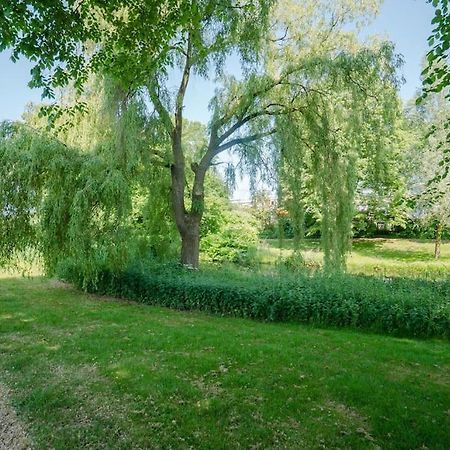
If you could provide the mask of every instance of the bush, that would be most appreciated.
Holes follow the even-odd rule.
[[[256,224],[251,215],[246,210],[224,210],[222,222],[216,232],[207,234],[201,239],[201,252],[203,258],[207,261],[219,263],[230,262],[242,265],[252,265],[252,259],[255,255],[258,238]]]
[[[318,273],[311,276],[299,273],[292,277],[261,276],[252,272],[237,275],[224,270],[209,272],[187,271],[176,266],[164,266],[134,268],[122,273],[103,272],[97,281],[87,286],[88,291],[131,299],[148,304],[165,306],[182,310],[198,310],[216,314],[256,319],[266,321],[288,321],[364,329],[391,334],[427,337],[450,337],[450,303],[447,296],[450,286],[450,282],[434,282],[402,279],[384,280],[366,277],[346,276],[328,276]],[[80,280],[75,267],[66,264],[62,278],[77,284]]]
[[[311,273],[318,270],[322,269],[322,263],[312,260],[305,260],[302,254],[299,252],[294,251],[292,254],[280,260],[276,263],[279,269],[292,273],[302,272],[307,273],[307,272]]]

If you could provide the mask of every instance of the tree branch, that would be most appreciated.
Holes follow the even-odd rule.
[[[169,135],[172,135],[174,129],[174,125],[168,111],[165,107],[161,101],[154,85],[148,85],[147,88],[150,98],[163,123],[164,126]]]
[[[229,141],[217,147],[214,152],[214,156],[215,156],[224,151],[236,145],[240,145],[247,144],[256,140],[264,138],[274,134],[278,129],[274,128],[264,133],[259,133],[242,138],[237,138]]]
[[[254,119],[265,115],[269,116],[273,116],[286,114],[299,111],[303,108],[297,107],[292,107],[279,103],[270,103],[260,110],[254,112],[250,114],[239,120],[219,137],[216,139],[219,145],[245,124]],[[274,107],[278,107],[278,110],[270,110]]]
[[[182,130],[182,114],[184,99],[190,76],[190,72],[192,64],[191,58],[192,46],[192,40],[190,32],[188,35],[185,64],[184,67],[182,77],[176,98],[175,117],[175,128]]]

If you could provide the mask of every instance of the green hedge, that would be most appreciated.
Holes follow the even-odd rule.
[[[102,272],[96,282],[87,286],[87,291],[130,299],[148,304],[164,306],[181,310],[197,310],[219,315],[233,316],[268,321],[287,321],[363,329],[397,335],[424,337],[450,337],[450,303],[448,294],[450,283],[400,279],[386,280],[368,277],[311,275],[301,274],[294,277],[274,277],[258,275],[234,278],[218,270],[214,273],[203,273],[166,266],[158,269],[131,269],[122,273]],[[66,266],[61,274],[62,278],[75,283],[79,281],[75,268]]]

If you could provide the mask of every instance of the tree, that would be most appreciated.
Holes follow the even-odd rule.
[[[112,75],[121,89],[131,94],[146,92],[154,106],[172,146],[172,157],[170,162],[172,183],[171,187],[173,212],[182,241],[181,259],[184,264],[198,267],[199,242],[199,226],[204,207],[204,180],[213,158],[219,153],[233,146],[232,134],[247,122],[247,118],[239,125],[230,123],[235,114],[231,111],[225,116],[215,118],[207,148],[201,159],[190,166],[195,174],[189,207],[185,198],[186,181],[185,158],[183,147],[183,102],[192,72],[206,75],[209,65],[213,64],[217,72],[221,72],[225,58],[236,51],[246,63],[254,62],[257,56],[261,35],[266,28],[271,0],[250,0],[244,3],[227,0],[218,1],[206,0],[174,2],[130,2],[126,1],[102,2],[94,0],[85,3],[68,2],[61,5],[57,2],[49,8],[33,1],[5,9],[0,23],[2,47],[13,47],[13,59],[22,54],[37,61],[33,73],[33,86],[43,86],[45,95],[54,96],[53,88],[64,85],[72,79],[80,92],[91,71]],[[165,101],[169,93],[165,85],[167,69],[181,67],[181,80],[172,104]],[[62,110],[59,105],[48,112],[54,122],[61,116]],[[76,101],[72,108],[84,109],[83,102]],[[44,74],[46,67],[54,69],[49,77]],[[249,136],[241,142],[256,140],[258,136]],[[90,41],[99,44],[93,46]],[[61,32],[60,38],[54,39]]]
[[[308,125],[311,135],[306,139],[317,144],[320,140],[324,149],[330,150],[334,140],[333,134],[322,121],[325,107],[336,111],[343,129],[348,118],[358,124],[343,131],[343,146],[336,150],[336,160],[323,159],[314,173],[314,178],[319,186],[327,170],[336,175],[336,162],[343,161],[343,176],[352,178],[348,170],[353,164],[338,156],[345,148],[345,142],[350,140],[355,147],[369,136],[373,141],[373,148],[379,144],[374,135],[390,134],[388,122],[396,115],[395,79],[396,58],[390,45],[381,45],[372,49],[358,46],[355,35],[343,31],[344,25],[371,10],[378,2],[368,1],[356,4],[343,0],[330,8],[329,2],[308,2],[299,10],[301,3],[293,1],[280,2],[271,24],[272,33],[264,45],[265,67],[247,70],[245,82],[229,76],[222,78],[222,85],[211,102],[212,115],[209,125],[208,144],[199,160],[190,166],[195,175],[188,209],[185,202],[185,167],[181,139],[183,102],[191,71],[198,71],[196,64],[202,65],[203,59],[198,59],[198,46],[203,49],[202,38],[195,40],[190,30],[186,32],[182,82],[173,101],[175,121],[171,122],[170,103],[161,101],[161,93],[167,98],[167,91],[156,78],[156,85],[149,86],[150,96],[171,137],[174,160],[172,167],[172,200],[176,222],[182,238],[182,263],[198,267],[199,228],[204,206],[204,176],[215,159],[227,149],[236,152],[252,175],[264,168],[273,151],[272,140],[276,135],[288,142],[292,133],[292,121]],[[349,195],[331,200],[326,192],[335,193],[322,185],[322,199],[324,207],[323,234],[326,249],[334,248],[340,259],[347,248],[346,239],[338,237],[342,230],[339,224],[342,214],[335,208],[351,208],[353,201],[351,190],[340,185]],[[309,27],[307,33],[299,25],[287,22],[285,14],[287,10],[293,13],[288,20],[304,20]],[[226,47],[201,52],[207,60],[227,51]],[[366,108],[378,109],[380,113],[368,118]],[[286,32],[279,38],[279,32],[284,27],[302,31]],[[351,113],[358,102],[360,116]],[[375,87],[379,98],[369,91]],[[300,151],[298,146],[294,146],[292,153]],[[209,30],[206,22],[201,30]],[[369,146],[363,146],[370,153]]]
[[[0,50],[11,49],[13,61],[22,55],[35,63],[31,73],[31,86],[43,88],[44,97],[54,98],[56,89],[73,83],[78,92],[82,92],[84,85],[93,73],[108,73],[122,83],[123,88],[136,88],[142,86],[142,78],[147,79],[149,70],[155,70],[155,66],[164,67],[167,48],[176,34],[179,25],[190,21],[196,10],[196,2],[185,0],[174,2],[170,0],[147,0],[139,2],[124,0],[86,0],[48,1],[32,0],[14,1],[4,3],[0,11]]]
[[[409,180],[409,188],[415,199],[415,206],[414,213],[416,218],[434,231],[435,243],[435,258],[439,260],[443,230],[450,225],[450,194],[448,188],[449,181],[448,176],[435,178],[437,174],[445,163],[444,155],[446,151],[444,144],[447,133],[446,125],[447,119],[450,115],[450,109],[447,98],[447,88],[442,91],[429,94],[426,99],[417,106],[408,108],[408,119],[411,124],[411,128],[419,130],[421,137],[415,144],[409,148],[409,159],[412,165]]]
[[[385,234],[404,230],[407,226],[410,216],[411,206],[410,208],[411,199],[408,190],[408,179],[414,170],[409,159],[409,149],[416,144],[421,138],[412,128],[404,113],[399,108],[398,115],[394,121],[390,137],[385,140],[384,146],[376,164],[376,170],[373,170],[373,162],[367,159],[362,159],[358,174],[358,180],[356,194],[356,215],[353,222],[353,235],[369,237],[381,232]]]

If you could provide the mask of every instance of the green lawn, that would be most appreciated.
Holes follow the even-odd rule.
[[[198,313],[186,313],[85,295],[44,278],[29,279],[3,278],[0,282],[0,380],[13,390],[13,405],[29,428],[37,448],[90,448],[233,449],[237,448],[342,449],[447,449],[450,441],[450,343],[442,341],[401,339],[348,331],[315,328],[289,324],[266,324],[245,320],[214,317]]]
[[[395,239],[381,239],[354,239],[352,247],[352,251],[348,258],[347,268],[350,273],[370,275],[432,278],[444,278],[450,276],[450,243],[443,243],[441,249],[441,259],[435,260],[434,256],[434,242],[423,240]],[[257,257],[264,264],[272,264],[280,258],[286,258],[292,254],[293,240],[284,240],[280,249],[280,240],[267,240],[262,242],[258,250]],[[304,241],[302,253],[306,261],[319,266],[322,262],[323,255],[320,249],[320,244],[318,240],[308,239]]]

